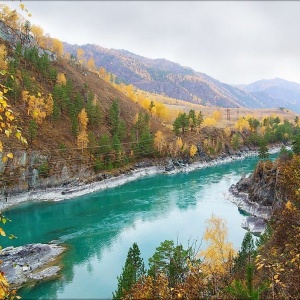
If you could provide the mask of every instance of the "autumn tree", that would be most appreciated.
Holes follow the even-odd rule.
[[[245,130],[249,130],[250,128],[250,126],[248,120],[244,117],[242,117],[238,119],[234,126],[235,126],[236,129],[241,132]]]
[[[164,149],[165,143],[166,143],[162,133],[161,131],[157,131],[155,134],[154,141],[155,146],[159,153],[162,153],[163,147]]]
[[[93,58],[94,57],[90,57],[87,62],[87,67],[90,68],[88,69],[92,71],[96,69],[95,62]]]
[[[226,127],[225,129],[224,127],[224,133],[227,138],[229,138],[230,137],[232,132],[230,127]]]
[[[208,126],[206,127],[211,127],[216,126],[217,122],[215,118],[211,117],[205,117],[202,124],[203,127]]]
[[[88,144],[88,138],[87,129],[88,119],[87,114],[85,110],[85,108],[83,108],[78,115],[79,127],[79,133],[77,137],[77,145],[81,148],[82,152],[84,148],[87,148]]]
[[[8,139],[12,135],[13,135],[24,144],[28,144],[27,143],[26,139],[22,136],[21,132],[18,128],[14,123],[16,118],[14,112],[12,111],[10,106],[5,95],[7,93],[7,89],[2,85],[0,83],[0,134],[1,134],[5,135]],[[1,158],[4,162],[9,158],[13,158],[13,153],[10,152]],[[0,152],[1,154],[4,150],[4,146],[1,137],[0,142]]]
[[[7,5],[3,4],[1,4],[0,9],[0,19],[8,26],[15,29],[20,29],[19,22],[19,15],[16,10],[11,10]]]
[[[78,48],[77,51],[77,59],[82,65],[84,62],[84,50],[82,48]]]
[[[228,278],[230,275],[230,271],[232,267],[232,261],[235,254],[235,251],[231,242],[228,241],[228,232],[225,221],[213,215],[207,221],[207,226],[203,238],[208,244],[207,248],[199,252],[198,256],[202,261],[202,269],[206,274],[210,274],[213,286],[216,293],[223,285],[227,283]]]
[[[192,144],[190,147],[190,149],[189,153],[191,157],[194,157],[196,154],[198,150],[196,146]]]
[[[6,70],[7,68],[7,59],[6,61],[7,51],[5,45],[0,45],[0,69],[2,72]]]
[[[182,137],[177,137],[175,144],[175,154],[180,153],[182,151],[183,147],[183,142],[181,138]]]
[[[106,71],[104,67],[100,67],[99,70],[99,77],[103,79],[105,78],[107,72]]]
[[[36,25],[32,25],[31,27],[31,31],[33,35],[39,46],[43,46],[43,42],[42,44],[43,39],[42,39],[44,34],[43,29],[40,27]]]
[[[42,122],[46,117],[51,115],[53,110],[53,103],[52,94],[48,94],[45,98],[40,92],[36,95],[38,96],[32,95],[30,95],[28,91],[23,91],[22,94],[22,98],[25,103],[27,103],[27,114],[31,116],[36,122],[37,124],[41,124]]]
[[[213,112],[212,116],[216,121],[217,122],[221,121],[222,117],[222,112],[219,110],[217,110]]]
[[[62,42],[59,40],[55,38],[53,39],[52,40],[52,51],[57,54],[57,55],[61,57],[62,56],[63,56],[64,51],[64,47]]]
[[[56,83],[60,85],[66,85],[67,81],[65,76],[64,73],[58,73]]]

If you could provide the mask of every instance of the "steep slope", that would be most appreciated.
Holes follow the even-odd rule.
[[[196,72],[192,69],[164,59],[150,59],[129,52],[125,50],[108,49],[95,45],[90,44],[79,46],[65,43],[65,50],[76,56],[77,50],[80,48],[84,50],[86,59],[92,57],[98,67],[102,66],[109,72],[115,74],[121,81],[147,91],[165,95],[174,98],[194,103],[225,107],[241,107],[258,108],[265,107],[263,103],[247,92],[220,82],[212,78],[205,74]]]
[[[260,80],[247,85],[240,86],[240,88],[250,93],[268,105],[272,105],[272,103],[278,107],[285,107],[300,113],[300,84],[292,82],[279,78],[275,78],[268,80]]]
[[[30,38],[22,42],[11,32],[7,35],[0,34],[0,45],[5,51],[5,60],[1,61],[2,65],[7,69],[0,77],[1,96],[5,86],[7,100],[12,110],[17,117],[16,124],[29,144],[21,144],[12,134],[7,136],[2,131],[1,142],[3,146],[3,153],[0,152],[0,189],[4,188],[11,193],[19,192],[39,187],[55,186],[74,180],[91,180],[99,175],[100,171],[108,171],[124,167],[130,168],[132,164],[146,157],[153,156],[153,150],[146,152],[147,137],[152,140],[155,132],[161,131],[166,142],[176,139],[174,133],[162,124],[157,118],[143,117],[147,112],[96,74],[89,71],[83,67],[59,57],[50,51],[46,51],[39,47],[35,40]],[[83,136],[85,143],[79,144],[79,137],[83,127],[79,115],[84,109],[87,113],[89,120],[85,126],[86,131]],[[52,101],[50,114],[45,114],[45,103],[51,93]],[[137,113],[141,113],[140,127],[136,129],[135,123]],[[141,139],[135,142],[134,130],[138,130],[141,135]],[[10,160],[2,160],[3,156],[10,152],[14,153]],[[0,33],[8,29],[2,24]],[[113,128],[114,124],[118,125],[118,132]],[[142,137],[143,129],[148,135]],[[58,81],[62,74],[65,80]],[[27,92],[29,96],[26,101],[24,96]],[[112,107],[114,114],[112,118]]]

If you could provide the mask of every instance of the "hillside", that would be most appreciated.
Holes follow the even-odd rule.
[[[300,84],[292,82],[279,78],[276,78],[268,80],[260,80],[246,85],[238,86],[245,91],[249,92],[262,101],[268,105],[273,105],[277,107],[285,107],[294,111],[300,113]]]
[[[216,106],[233,108],[234,107],[257,108],[275,108],[283,105],[280,101],[276,101],[276,96],[272,94],[260,93],[256,90],[247,89],[242,86],[238,87],[232,86],[221,82],[203,73],[199,73],[188,67],[184,67],[176,63],[163,59],[151,59],[137,55],[125,50],[108,49],[93,44],[81,45],[81,46],[64,43],[65,50],[76,56],[77,50],[81,48],[84,52],[86,59],[92,57],[97,67],[103,67],[109,72],[116,75],[119,80],[125,83],[133,85],[143,90],[194,103],[210,106]],[[286,107],[292,109],[296,108],[287,105]]]
[[[166,141],[170,142],[176,139],[173,132],[161,124],[159,120],[148,115],[146,111],[108,83],[101,79],[97,74],[90,72],[82,66],[70,62],[49,50],[45,50],[31,37],[21,40],[22,35],[17,31],[1,22],[0,26],[1,68],[5,69],[0,79],[1,87],[4,91],[7,101],[17,119],[13,121],[16,127],[27,140],[28,144],[23,144],[13,137],[15,132],[2,134],[1,139],[0,166],[1,178],[0,187],[11,187],[11,192],[17,192],[33,188],[37,186],[54,186],[76,178],[81,180],[97,176],[100,170],[107,171],[128,166],[146,157],[153,156],[153,136],[159,130]],[[9,152],[13,153],[13,159],[6,160],[7,156]],[[3,109],[8,110],[1,107],[1,118]]]
[[[240,118],[248,112],[241,109],[231,111],[231,118],[224,119],[225,110],[217,110],[211,106],[207,106],[216,117],[203,116],[200,110],[203,106],[198,105],[181,114],[169,107],[184,103],[165,97],[170,102],[169,106],[150,100],[132,87],[116,83],[117,79],[110,72],[103,76],[94,68],[90,68],[87,58],[82,60],[70,55],[59,40],[25,31],[18,31],[19,25],[12,27],[0,21],[0,60],[2,73],[0,82],[2,91],[0,105],[1,129],[0,154],[2,159],[0,163],[1,180],[0,185],[14,192],[67,184],[75,180],[77,184],[84,181],[100,180],[109,176],[130,170],[133,166],[154,163],[158,159],[165,162],[172,158],[188,161],[208,159],[218,156],[230,155],[243,147],[257,146],[259,135],[267,131],[269,143],[291,139],[292,133],[291,124],[275,115],[260,121],[249,117]],[[230,98],[232,106],[240,105],[229,97],[241,98],[244,94],[243,105],[247,106],[248,97],[245,92],[219,82],[204,74],[195,73],[192,69],[184,67],[166,60],[154,60],[140,57],[126,51],[108,50],[93,46],[103,50],[103,60],[129,80],[135,74],[135,81],[147,84],[149,80],[162,85],[167,81],[171,91],[187,93],[188,89],[203,92],[208,103],[213,98],[216,104],[223,104]],[[27,144],[18,142],[21,134],[28,140]],[[256,117],[262,119],[266,112],[255,112]],[[172,120],[164,119],[164,112],[172,116]],[[86,49],[84,54],[91,57],[97,58]],[[193,101],[201,102],[194,94]],[[283,117],[294,118],[284,112]],[[125,66],[132,65],[130,70]]]
[[[78,185],[83,182],[99,180],[131,170],[135,166],[146,165],[167,157],[183,158],[187,161],[206,158],[208,147],[218,144],[218,149],[210,148],[210,156],[218,155],[223,151],[229,154],[231,136],[224,135],[223,131],[214,128],[192,129],[177,137],[169,124],[165,125],[161,119],[151,114],[148,108],[143,108],[112,85],[99,77],[98,73],[90,71],[76,59],[67,59],[60,51],[62,42],[50,39],[47,40],[47,50],[40,45],[32,35],[24,34],[0,21],[0,42],[2,75],[0,79],[1,89],[1,120],[5,120],[6,124],[2,122],[1,126],[12,126],[10,131],[2,131],[0,149],[0,168],[1,176],[0,187],[10,194],[22,192],[34,189],[73,184]],[[21,134],[27,139],[27,144],[17,141]],[[13,111],[12,124],[8,120],[11,116]]]

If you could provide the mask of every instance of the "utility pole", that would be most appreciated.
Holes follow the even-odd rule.
[[[229,123],[230,119],[230,109],[228,108],[226,109],[227,115],[227,120]]]

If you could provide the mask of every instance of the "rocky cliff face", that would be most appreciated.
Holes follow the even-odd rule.
[[[66,184],[70,185],[74,182],[82,181],[91,177],[94,173],[92,167],[85,162],[78,160],[78,164],[75,160],[72,164],[68,164],[67,161],[56,159],[39,151],[33,151],[19,150],[14,153],[14,158],[6,162],[2,162],[2,155],[0,152],[0,173],[2,177],[0,181],[3,190],[1,194],[4,198],[13,194],[24,192],[30,190],[52,187],[54,187]]]
[[[273,163],[270,161],[260,161],[257,166],[254,172],[247,178],[242,178],[237,184],[232,186],[231,189],[236,195],[243,193],[247,193],[249,201],[265,206],[271,206],[278,200],[276,194],[276,188],[278,168],[277,164]]]
[[[260,161],[256,167],[255,171],[248,177],[241,178],[240,181],[230,187],[230,191],[235,197],[233,201],[242,210],[252,215],[243,221],[242,227],[250,231],[255,234],[259,234],[264,231],[266,225],[266,221],[270,218],[275,207],[278,205],[279,201],[277,194],[277,181],[279,170],[278,164],[270,161]]]

